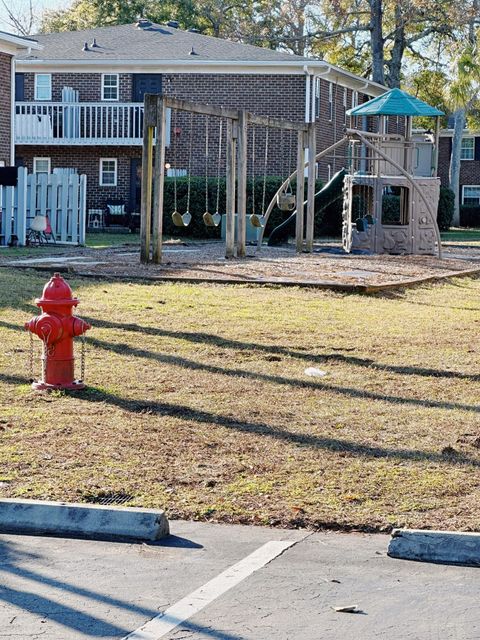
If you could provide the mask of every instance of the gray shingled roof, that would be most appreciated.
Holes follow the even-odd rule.
[[[14,34],[0,30],[0,38],[3,36],[7,36],[7,38],[14,38],[21,41],[25,42],[25,46],[27,46],[30,44],[35,43],[37,42],[36,38],[32,37],[28,37],[20,35]]]
[[[267,62],[295,61],[300,62],[307,59],[289,54],[203,35],[162,25],[152,24],[145,28],[139,28],[134,24],[95,28],[83,31],[40,34],[34,37],[45,47],[40,54],[28,56],[28,59],[37,58],[42,60],[75,61],[142,60],[177,61],[181,60]],[[88,51],[82,51],[85,41],[90,46]],[[90,47],[95,37],[98,47]],[[19,55],[17,59],[27,59],[26,55]],[[190,54],[192,47],[196,55]]]

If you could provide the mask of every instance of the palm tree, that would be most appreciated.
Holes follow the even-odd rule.
[[[455,195],[455,211],[453,221],[453,226],[458,226],[460,222],[460,177],[462,140],[464,133],[467,116],[477,102],[480,95],[480,64],[475,46],[469,42],[467,47],[461,52],[455,63],[452,75],[454,79],[449,87],[449,102],[454,111],[454,132],[453,136],[449,175],[450,187]]]

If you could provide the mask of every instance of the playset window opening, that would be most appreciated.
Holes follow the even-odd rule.
[[[381,221],[382,225],[390,225],[405,226],[409,224],[409,188],[400,186],[388,185],[383,187],[382,198],[382,204]]]

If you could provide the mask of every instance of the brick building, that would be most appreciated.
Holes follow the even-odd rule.
[[[465,131],[462,141],[461,157],[460,180],[460,204],[480,206],[480,132]],[[442,185],[449,186],[449,174],[453,134],[453,129],[447,129],[442,132],[440,139],[439,152],[439,169],[438,174],[442,181]]]
[[[33,49],[37,50],[41,48],[35,41],[0,31],[0,166],[7,166],[13,164],[14,157],[13,136],[13,115],[14,111],[13,94],[14,66],[14,56],[20,52],[28,52]]]
[[[223,40],[176,28],[174,24],[158,25],[142,20],[138,23],[76,32],[39,35],[38,40],[44,48],[41,54],[30,52],[16,58],[16,162],[35,172],[49,172],[59,168],[72,168],[88,177],[87,207],[104,207],[107,200],[123,200],[129,210],[134,211],[139,207],[143,108],[144,93],[159,93],[184,99],[236,108],[244,108],[258,114],[298,121],[317,121],[317,150],[324,149],[342,136],[348,108],[371,97],[381,95],[386,88],[322,61]],[[197,115],[192,129],[189,114],[169,114],[174,139],[167,142],[166,162],[181,175],[188,169],[191,145],[191,173],[195,175],[215,175],[220,122]],[[267,149],[265,129],[250,131],[249,174],[263,172],[265,152],[268,175],[284,175],[295,164],[296,140],[278,131],[269,133]],[[341,150],[320,164],[319,175],[324,179],[343,165],[345,152]],[[209,135],[208,162],[206,158],[205,135],[207,126]]]

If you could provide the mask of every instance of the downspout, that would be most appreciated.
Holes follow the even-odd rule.
[[[304,65],[303,70],[305,74],[305,79],[306,83],[305,88],[305,122],[310,122],[310,107],[311,85],[311,78],[312,74],[308,69],[308,65]]]
[[[15,60],[12,54],[11,63],[11,112],[10,133],[11,137],[10,144],[10,165],[13,166],[15,162],[15,99]]]

